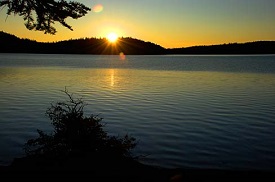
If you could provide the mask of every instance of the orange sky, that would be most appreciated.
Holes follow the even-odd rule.
[[[166,48],[183,47],[198,45],[205,45],[238,42],[245,42],[261,40],[275,40],[275,13],[274,9],[275,5],[275,0],[228,0],[224,1],[218,0],[153,0],[141,0],[137,1],[121,0],[112,1],[108,0],[85,0],[79,1],[94,9],[87,15],[77,20],[68,19],[67,22],[73,26],[74,31],[65,28],[56,23],[57,35],[46,35],[42,32],[30,31],[25,28],[23,18],[11,15],[6,18],[6,10],[5,8],[0,11],[0,30],[13,34],[21,38],[27,38],[39,41],[48,42],[71,39],[89,37],[106,37],[108,33],[113,32],[117,33],[119,37],[131,37],[158,44]]]

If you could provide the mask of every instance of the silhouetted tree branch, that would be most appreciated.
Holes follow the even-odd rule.
[[[57,32],[53,25],[55,22],[59,22],[64,26],[73,31],[72,27],[65,22],[65,19],[69,17],[76,19],[86,15],[91,9],[83,4],[78,2],[72,1],[68,2],[64,0],[2,0],[0,3],[0,7],[7,7],[7,16],[12,14],[22,16],[25,21],[25,25],[27,29],[32,30],[44,31],[45,34],[49,33],[50,34],[54,34]],[[36,19],[33,17],[36,16]]]

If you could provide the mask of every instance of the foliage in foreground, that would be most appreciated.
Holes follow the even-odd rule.
[[[69,17],[76,19],[86,15],[91,9],[83,4],[78,2],[72,1],[68,2],[64,0],[2,0],[0,3],[0,8],[7,7],[7,16],[12,14],[22,16],[25,22],[26,29],[33,30],[44,31],[45,34],[55,34],[56,30],[53,26],[54,22],[58,22],[65,27],[71,30],[73,30],[71,26],[65,22],[65,19]],[[36,19],[33,17],[36,16]]]
[[[131,151],[136,145],[135,138],[125,135],[124,137],[108,136],[101,123],[102,118],[92,115],[88,117],[84,116],[83,109],[86,106],[82,99],[76,99],[65,89],[64,93],[68,96],[69,100],[64,102],[58,102],[47,109],[46,114],[52,122],[54,130],[51,134],[47,134],[38,129],[39,137],[35,139],[28,140],[25,146],[25,151],[28,156],[39,156],[48,159],[59,160],[73,156],[92,156],[97,159],[101,157],[116,158],[132,158]]]

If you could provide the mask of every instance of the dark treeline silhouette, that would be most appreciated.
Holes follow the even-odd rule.
[[[164,48],[158,45],[154,44],[150,42],[145,42],[137,39],[131,38],[119,38],[116,43],[111,43],[105,38],[88,38],[74,39],[63,41],[48,43],[44,43],[31,40],[27,39],[21,39],[13,35],[2,32],[0,32],[0,52],[5,53],[35,53],[58,54],[104,54],[108,55],[112,54],[116,55],[122,52],[128,55],[135,55],[162,54],[166,51]]]
[[[196,46],[184,48],[179,48],[167,49],[167,54],[275,54],[275,41],[257,41],[257,42],[237,43],[233,43],[217,45],[203,46]]]
[[[63,41],[48,43],[37,42],[37,41],[26,39],[21,39],[15,36],[1,31],[0,34],[0,53],[34,53],[57,54],[94,54],[101,55],[99,54],[110,55],[117,55],[122,52],[126,55],[150,55],[173,54],[275,54],[275,41],[262,41],[243,43],[234,43],[217,45],[205,46],[197,46],[182,48],[174,48],[166,49],[156,44],[128,37],[123,37],[118,39],[116,43],[111,43],[105,38],[88,38],[74,39]]]

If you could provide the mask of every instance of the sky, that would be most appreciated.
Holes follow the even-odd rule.
[[[55,41],[90,37],[101,38],[106,37],[110,32],[114,32],[120,37],[130,37],[152,42],[167,48],[172,48],[185,47],[199,45],[208,45],[239,42],[237,43],[265,40],[275,40],[275,0],[134,0],[80,0],[78,1],[93,9],[85,16],[76,20],[67,18],[66,22],[73,26],[74,32],[56,23],[55,26],[58,32],[54,35],[45,34],[38,31],[30,31],[26,29],[22,17],[12,15],[7,17],[5,8],[0,10],[0,30],[17,36],[21,38],[26,38],[43,42],[51,42]]]

